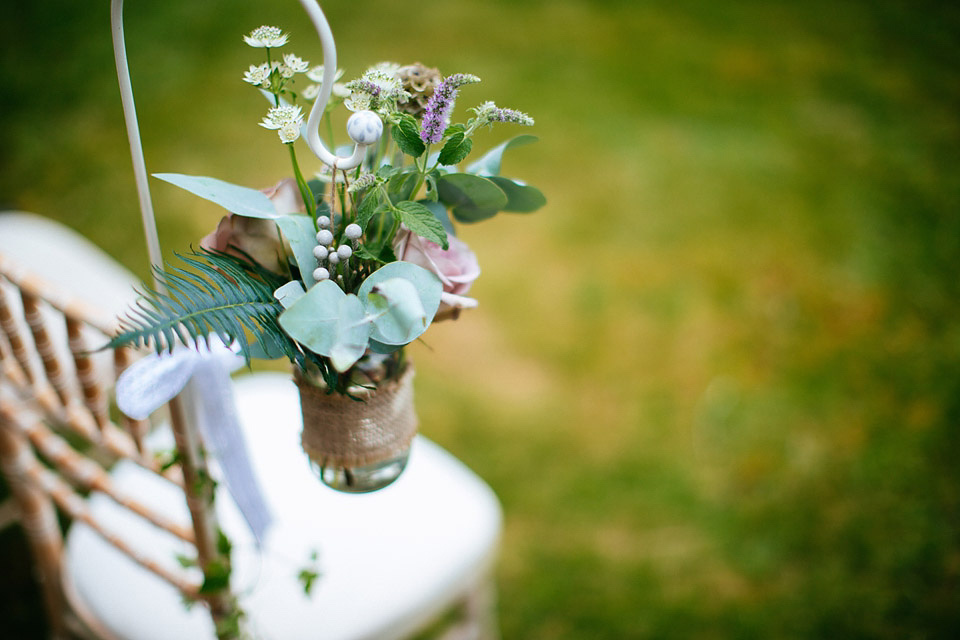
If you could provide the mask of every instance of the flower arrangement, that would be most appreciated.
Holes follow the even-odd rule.
[[[288,357],[299,373],[331,393],[356,396],[358,389],[374,389],[401,376],[405,369],[403,347],[419,337],[432,322],[453,318],[478,303],[466,295],[480,271],[475,254],[456,235],[455,223],[470,224],[493,217],[498,212],[530,213],[546,203],[538,189],[499,175],[503,152],[537,139],[526,134],[510,139],[465,166],[477,130],[499,123],[534,124],[527,114],[483,101],[463,124],[450,122],[460,90],[481,80],[463,72],[443,77],[438,70],[420,65],[377,64],[350,82],[340,83],[341,71],[313,66],[293,53],[282,52],[290,37],[277,27],[262,26],[243,38],[248,45],[265,51],[265,61],[250,66],[242,78],[271,101],[259,126],[274,131],[290,156],[293,176],[261,191],[210,178],[168,173],[155,176],[224,207],[228,213],[197,249],[179,256],[184,264],[156,271],[159,287],[149,289],[123,322],[113,344],[153,345],[159,353],[179,343],[191,346],[214,335],[238,349],[245,359]],[[317,131],[322,120],[331,149],[334,141],[331,113],[341,107],[351,112],[346,129],[355,146],[350,157],[330,154]],[[315,177],[306,180],[294,148],[302,137],[323,163]],[[304,108],[313,102],[309,120],[304,123]]]

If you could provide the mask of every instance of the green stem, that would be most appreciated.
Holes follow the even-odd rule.
[[[315,229],[319,230],[317,222],[317,217],[316,204],[312,192],[303,177],[298,164],[293,143],[289,143],[288,146],[295,178],[303,200],[309,214],[313,221]]]
[[[426,169],[431,145],[427,144],[424,152],[421,157],[422,159],[422,165],[420,159],[415,162],[418,172],[418,176],[416,184],[411,194],[411,198],[415,198],[417,194],[422,187],[429,172],[436,168],[436,165],[429,170]]]

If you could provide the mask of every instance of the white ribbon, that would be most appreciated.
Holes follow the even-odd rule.
[[[226,487],[254,535],[257,545],[261,546],[272,517],[252,467],[236,411],[229,372],[244,365],[243,359],[218,341],[211,340],[210,350],[198,344],[198,349],[178,348],[172,353],[152,354],[137,361],[121,374],[116,384],[116,401],[121,411],[135,419],[144,419],[182,391],[188,401],[184,403],[192,424],[197,426],[207,453],[215,459],[222,471]]]

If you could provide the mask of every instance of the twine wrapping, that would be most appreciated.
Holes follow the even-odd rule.
[[[408,365],[399,379],[386,381],[373,390],[362,389],[353,395],[364,399],[357,401],[338,393],[327,393],[326,388],[316,386],[296,368],[294,378],[300,393],[303,419],[302,446],[308,456],[323,467],[360,467],[396,458],[408,450],[417,429],[417,420],[413,405],[413,367]]]

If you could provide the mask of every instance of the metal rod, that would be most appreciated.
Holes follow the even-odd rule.
[[[123,10],[123,0],[111,0],[111,26],[115,59],[124,115],[131,152],[144,232],[151,264],[162,268],[162,257],[149,187],[130,76],[126,53],[122,16]],[[155,288],[159,286],[156,275],[152,273]]]

